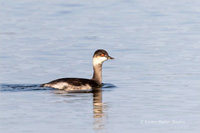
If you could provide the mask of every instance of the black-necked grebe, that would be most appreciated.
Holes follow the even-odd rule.
[[[74,78],[63,78],[51,81],[52,82],[46,83],[41,85],[41,87],[49,87],[64,90],[89,90],[94,88],[97,87],[101,86],[102,82],[102,66],[103,62],[109,59],[115,59],[112,57],[110,57],[106,51],[102,49],[96,50],[93,56],[93,69],[94,71],[92,79]]]

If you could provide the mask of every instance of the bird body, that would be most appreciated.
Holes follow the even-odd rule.
[[[103,62],[109,59],[114,59],[114,58],[109,56],[107,52],[104,50],[100,49],[96,51],[95,52],[93,56],[93,70],[94,70],[92,79],[76,78],[63,78],[54,80],[48,83],[42,84],[41,87],[49,87],[58,89],[63,90],[71,91],[72,90],[89,90],[98,87],[100,87],[102,83],[102,66]]]

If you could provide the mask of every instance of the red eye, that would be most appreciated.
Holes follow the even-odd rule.
[[[104,57],[104,54],[101,54],[101,57]]]

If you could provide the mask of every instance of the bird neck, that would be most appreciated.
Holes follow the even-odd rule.
[[[93,62],[93,72],[94,70],[93,75],[92,81],[93,80],[97,83],[99,84],[97,85],[101,85],[102,83],[102,63],[100,64],[94,64]]]

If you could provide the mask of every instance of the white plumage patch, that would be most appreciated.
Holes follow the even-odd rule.
[[[45,84],[45,87],[50,87],[55,88],[61,90],[88,90],[93,88],[88,84],[84,85],[76,86],[69,84],[66,82],[57,82],[59,83],[51,84]]]
[[[50,87],[58,89],[63,89],[68,87],[68,83],[64,82],[58,82],[60,83],[53,84],[49,83],[45,84],[45,87]]]
[[[93,65],[96,65],[101,64],[108,59],[105,57],[96,57],[94,58],[93,59]]]

